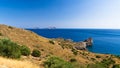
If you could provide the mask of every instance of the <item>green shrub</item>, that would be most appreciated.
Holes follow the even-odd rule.
[[[0,32],[0,36],[3,36],[2,32],[1,34]]]
[[[74,62],[78,61],[74,58],[70,59],[70,62]]]
[[[96,58],[101,58],[101,56],[97,55],[96,54]]]
[[[115,65],[114,64],[112,68],[120,68],[120,65],[118,64]]]
[[[20,46],[17,44],[8,39],[0,39],[0,55],[5,57],[12,58],[20,58],[21,56]]]
[[[81,64],[77,62],[75,62],[71,64],[75,67],[73,68],[87,68],[87,65],[85,64]]]
[[[8,26],[8,28],[13,29],[13,27],[12,26]]]
[[[115,62],[111,59],[110,58],[108,59],[102,59],[104,60],[100,62],[95,64],[90,64],[86,67],[89,68],[109,68],[111,64],[114,65]],[[117,68],[117,66],[113,66],[115,68],[116,67]]]
[[[94,64],[90,64],[86,67],[89,68],[107,68],[101,63],[98,63]]]
[[[45,68],[74,68],[71,63],[63,60],[63,59],[56,57],[51,57],[47,59],[44,63]]]
[[[76,49],[72,48],[72,50],[71,50],[75,56],[76,54],[77,56],[78,52]]]
[[[106,64],[106,67],[110,65],[110,64],[114,64],[116,62],[110,58],[108,59],[102,59],[104,60],[100,62],[103,63],[105,66]]]
[[[41,53],[39,50],[35,49],[32,51],[32,56],[36,57],[40,57]]]
[[[97,60],[95,58],[91,58],[92,62],[93,61]]]
[[[98,64],[100,64],[106,68],[109,68],[111,64],[114,65],[115,61],[110,58],[106,59],[104,59]]]
[[[53,40],[49,40],[49,43],[54,44],[55,44]]]
[[[29,48],[26,46],[21,46],[21,54],[25,56],[29,56],[31,52]]]

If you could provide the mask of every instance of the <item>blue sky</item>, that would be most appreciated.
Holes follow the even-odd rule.
[[[37,27],[44,28],[54,26],[58,28],[119,28],[120,30],[120,0],[0,0],[0,24],[4,24],[18,27],[25,28],[30,28]]]

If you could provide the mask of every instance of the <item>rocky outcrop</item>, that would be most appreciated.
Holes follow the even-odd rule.
[[[92,46],[93,44],[93,39],[91,37],[83,41],[86,42],[86,46]]]
[[[87,50],[86,47],[86,42],[80,42],[75,45],[77,46],[74,46],[75,49],[80,50]]]
[[[85,41],[79,42],[74,42],[74,41],[70,39],[57,38],[52,40],[58,41],[59,45],[63,47],[61,48],[71,48],[69,49],[73,48],[79,50],[87,50],[86,46],[87,47],[88,46],[92,46],[93,42],[93,39],[91,38],[86,39]]]
[[[86,39],[85,41],[81,42],[77,42],[75,46],[74,47],[75,49],[80,50],[87,50],[86,46],[87,47],[88,46],[92,46],[93,44],[93,39],[91,38]]]

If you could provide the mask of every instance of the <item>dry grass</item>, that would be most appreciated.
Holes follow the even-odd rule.
[[[2,67],[5,68],[40,68],[38,66],[28,61],[22,61],[10,59],[5,58],[1,57],[0,58],[0,68]]]
[[[50,39],[46,38],[45,38],[34,33],[30,31],[17,28],[13,27],[12,28],[8,26],[4,25],[0,25],[0,34],[1,32],[2,36],[0,36],[0,38],[2,38],[6,37],[19,44],[28,46],[32,51],[32,49],[36,49],[36,48],[40,50],[43,49],[43,51],[41,51],[41,57],[38,58],[42,59],[40,60],[36,60],[31,58],[32,57],[28,58],[27,59],[31,61],[32,59],[33,63],[37,64],[41,64],[38,62],[43,62],[41,61],[43,59],[45,59],[47,55],[54,55],[64,59],[68,61],[72,58],[78,59],[76,60],[80,63],[86,64],[84,63],[93,63],[102,61],[105,57],[106,59],[106,56],[110,56],[111,55],[97,54],[86,51],[79,50],[79,51],[78,55],[74,55],[72,51],[68,48],[63,49],[59,44],[59,42],[68,46],[74,44],[72,41],[72,43],[68,41],[65,42],[63,39],[61,42],[61,39],[56,40],[56,39],[54,40],[55,44],[54,45],[50,43],[49,42]],[[10,68],[39,68],[34,66],[37,66],[33,64],[28,61],[22,61],[12,60],[8,59],[0,58],[0,65],[5,65],[9,67]],[[96,58],[96,54],[97,55],[101,56],[101,58]],[[95,58],[95,61],[92,61],[91,58]],[[120,61],[120,59],[115,59],[115,61]],[[116,63],[120,63],[120,62],[116,62]]]

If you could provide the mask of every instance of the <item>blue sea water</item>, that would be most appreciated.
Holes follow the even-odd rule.
[[[90,37],[92,37],[94,41],[93,44],[93,46],[92,47],[88,47],[88,50],[95,53],[111,54],[120,55],[120,30],[118,29],[27,29],[30,30],[38,34],[39,35],[49,38],[60,38],[71,39],[76,42],[85,40],[86,39]]]

